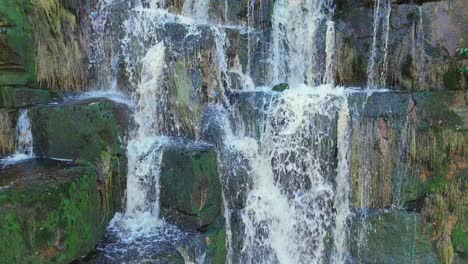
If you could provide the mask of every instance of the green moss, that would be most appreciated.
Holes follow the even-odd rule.
[[[464,230],[463,229],[462,224],[458,224],[455,228],[452,233],[452,241],[454,249],[458,252],[463,252],[461,253],[467,254],[468,252],[468,232]]]
[[[0,209],[0,217],[2,220],[0,223],[0,263],[25,263],[25,255],[23,254],[27,249],[25,240],[23,236],[22,227],[18,219],[12,212],[8,212]]]
[[[50,97],[48,91],[39,89],[34,89],[23,87],[17,87],[5,86],[0,88],[0,108],[4,108],[9,109],[22,107],[35,104],[42,104],[47,103]]]
[[[425,191],[425,193],[429,194],[434,193],[442,193],[447,189],[448,181],[445,176],[438,176],[430,179],[426,186]]]
[[[448,71],[444,74],[443,81],[444,85],[447,90],[457,90],[461,89],[461,84],[460,80],[461,78],[460,74],[457,70],[450,67]]]
[[[10,69],[4,70],[0,70],[0,86],[9,85],[24,85],[34,83],[35,77],[35,51],[31,47],[31,43],[34,43],[34,36],[32,28],[28,20],[28,15],[31,11],[32,7],[29,0],[2,0],[0,7],[0,16],[7,26],[4,27],[0,26],[0,44],[2,42],[6,44],[9,52],[15,53],[6,55],[8,56],[19,56],[19,68],[15,65],[11,65]]]
[[[93,248],[105,231],[106,223],[101,222],[102,214],[108,214],[107,218],[111,217],[111,213],[99,211],[101,202],[96,185],[97,175],[95,170],[88,167],[77,167],[67,170],[70,179],[59,180],[58,184],[46,183],[41,183],[18,190],[14,189],[3,192],[0,198],[1,205],[0,212],[6,212],[6,216],[0,215],[2,224],[0,242],[0,248],[2,252],[10,249],[14,242],[18,251],[10,251],[9,255],[0,254],[0,263],[67,263],[76,258],[85,254]],[[22,228],[14,216],[18,219],[23,219]],[[4,231],[8,233],[3,236]]]
[[[214,235],[210,237],[210,241],[214,241],[213,242],[210,246],[210,247],[214,252],[214,254],[213,263],[217,264],[221,264],[225,263],[227,251],[226,248],[226,231],[225,227],[220,230]]]
[[[286,83],[280,83],[282,84],[278,84],[273,87],[272,90],[278,92],[282,92],[288,89],[289,89],[289,85]]]
[[[35,142],[40,152],[36,155],[74,159],[79,158],[93,162],[95,164],[99,159],[102,151],[105,150],[116,156],[123,156],[124,149],[119,139],[119,127],[114,110],[116,111],[111,102],[104,101],[83,105],[52,107],[43,107],[32,109],[30,112],[32,122],[32,129],[35,136]]]
[[[216,218],[220,215],[222,203],[221,194],[221,185],[219,179],[216,153],[212,148],[208,149],[192,149],[179,146],[172,146],[164,151],[161,170],[161,203],[163,207],[174,209],[178,212],[182,213],[184,220],[178,219],[183,222],[181,224],[194,228],[201,228],[214,222]]]

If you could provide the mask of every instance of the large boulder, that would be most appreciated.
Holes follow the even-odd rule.
[[[116,210],[107,202],[111,200],[109,194],[108,185],[99,183],[100,173],[94,166],[75,164],[50,160],[29,160],[22,163],[1,168],[0,187],[0,263],[67,263],[86,254],[93,249],[105,231],[108,222]]]
[[[216,263],[224,263],[226,255],[226,251],[225,242],[226,238],[223,211],[222,191],[216,153],[214,147],[205,143],[181,141],[173,142],[164,149],[160,171],[160,182],[161,190],[160,194],[161,212],[161,216],[170,223],[175,224],[184,230],[193,231],[198,231],[204,237],[204,241],[208,247],[207,254],[207,258]]]
[[[175,222],[189,229],[202,230],[215,222],[217,218],[222,217],[222,193],[217,161],[217,156],[213,147],[205,144],[183,143],[175,143],[165,147],[162,159],[160,179],[161,189],[161,193],[160,200],[162,208],[162,216],[171,222]]]
[[[82,159],[95,162],[100,159],[102,152],[107,152],[117,157],[123,157],[125,151],[122,139],[125,135],[126,123],[129,119],[127,115],[128,113],[126,106],[114,103],[105,99],[101,100],[72,102],[55,105],[50,105],[37,107],[30,109],[29,116],[32,122],[32,133],[34,137],[34,145],[35,155],[45,157],[51,157],[65,159]]]

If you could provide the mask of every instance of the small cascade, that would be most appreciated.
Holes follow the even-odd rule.
[[[211,0],[186,0],[183,5],[182,12],[184,16],[190,17],[198,21],[208,22],[208,12],[210,1]]]
[[[231,175],[238,175],[240,166],[246,170],[253,184],[246,194],[245,206],[240,213],[243,229],[233,231],[238,236],[242,234],[242,246],[229,253],[234,259],[233,263],[320,263],[331,258],[338,263],[344,263],[346,256],[346,219],[349,214],[349,176],[347,156],[349,149],[348,111],[345,103],[346,99],[342,89],[336,89],[336,93],[329,93],[331,87],[327,86],[310,89],[306,85],[289,91],[271,99],[267,112],[266,121],[267,126],[259,141],[240,135],[235,135],[226,119],[221,126],[225,128],[224,147],[221,151],[221,158],[231,157],[226,167],[232,171]],[[338,142],[340,160],[339,165],[333,163],[334,140],[328,140],[336,136],[336,128],[344,139]],[[334,234],[336,252],[331,257],[325,239],[330,232]],[[239,191],[228,190],[225,197],[228,205],[238,199]],[[240,164],[233,167],[232,152],[242,157],[236,159]],[[334,187],[333,179],[336,171],[338,165],[338,184]],[[339,128],[332,126],[340,111]],[[334,224],[336,216],[340,223]],[[234,217],[230,213],[225,217]],[[227,218],[228,223],[233,221]]]
[[[33,142],[33,137],[32,132],[31,121],[29,117],[29,113],[28,109],[21,109],[19,117],[17,123],[16,131],[15,148],[15,153],[12,155],[0,160],[0,164],[4,166],[15,163],[20,162],[24,160],[29,159],[34,157]]]
[[[16,150],[16,154],[25,155],[31,158],[34,154],[33,149],[33,137],[31,129],[31,121],[29,117],[27,109],[23,109],[20,113],[17,126],[17,131]]]
[[[275,2],[272,20],[272,56],[271,60],[272,68],[272,74],[271,83],[274,84],[287,82],[291,84],[307,84],[311,86],[321,84],[324,72],[323,66],[324,48],[321,47],[325,45],[327,34],[330,38],[332,34],[323,33],[324,23],[330,20],[333,9],[333,2],[329,0],[318,0],[296,1],[280,0]],[[327,41],[331,43],[332,39]]]
[[[417,76],[417,83],[418,87],[425,87],[427,84],[427,56],[425,50],[425,37],[423,21],[423,14],[421,6],[417,6],[418,10],[418,19],[414,19],[413,31],[414,29],[412,48],[412,52],[411,50],[413,61],[412,59],[413,67],[413,74]]]
[[[142,61],[142,67],[141,80],[136,92],[135,98],[137,98],[137,108],[134,117],[138,127],[134,136],[128,144],[128,160],[129,166],[127,188],[127,205],[126,214],[131,216],[143,213],[150,213],[156,220],[159,215],[159,167],[162,156],[162,143],[156,135],[162,134],[159,126],[163,120],[158,119],[160,106],[164,109],[164,97],[160,92],[162,71],[164,66],[164,57],[165,47],[161,42],[149,49]]]
[[[326,51],[325,49],[326,57],[326,63],[325,72],[322,83],[327,84],[331,84],[333,87],[335,83],[335,73],[336,69],[335,60],[335,53],[336,49],[335,44],[335,23],[332,21],[327,21],[326,40]]]
[[[374,5],[373,26],[373,31],[372,44],[368,64],[367,75],[368,73],[367,86],[371,88],[375,88],[379,86],[385,86],[387,81],[388,67],[388,54],[389,36],[390,26],[391,4],[391,0],[377,0]]]
[[[350,116],[347,99],[341,107],[338,118],[337,135],[338,159],[338,165],[336,183],[336,188],[334,202],[334,207],[336,210],[336,214],[334,236],[334,249],[331,263],[346,263],[349,251],[348,246],[348,229],[347,222],[351,213],[350,208],[350,185],[350,169],[348,157],[351,155],[350,151],[351,141]]]

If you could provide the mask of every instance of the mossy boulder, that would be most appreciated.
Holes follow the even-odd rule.
[[[160,181],[161,189],[160,200],[162,208],[162,217],[169,221],[180,225],[187,229],[198,230],[202,231],[209,225],[215,222],[217,218],[222,217],[221,211],[222,207],[221,185],[219,176],[216,153],[213,147],[205,144],[181,142],[166,147],[163,154],[161,168]]]
[[[35,104],[44,104],[48,102],[50,98],[50,95],[48,91],[39,89],[35,89],[24,87],[17,87],[5,86],[0,88],[0,108],[12,109],[13,108],[18,108]]]
[[[272,90],[278,92],[282,92],[288,89],[289,89],[289,85],[286,83],[280,83],[282,84],[278,84],[274,86],[273,86]]]
[[[104,197],[105,190],[97,185],[98,172],[93,166],[85,165],[79,165],[49,160],[30,160],[23,163],[14,165],[1,169],[0,187],[0,263],[68,263],[93,249],[105,231],[107,224],[114,212],[105,206]]]
[[[409,212],[394,210],[387,210],[383,211],[373,211],[365,213],[357,213],[352,221],[350,235],[351,255],[355,262],[360,263],[430,263],[440,263],[433,247],[430,232],[422,223],[421,218],[418,214]]]
[[[213,261],[212,263],[225,263],[226,251],[225,242],[226,236],[225,231],[224,218],[222,213],[223,209],[222,192],[216,152],[213,146],[203,143],[198,142],[176,141],[165,147],[162,158],[160,174],[160,193],[161,215],[167,222],[178,225],[184,230],[197,231],[203,236],[205,242],[208,247],[207,258]]]
[[[35,64],[34,33],[31,25],[28,19],[28,14],[33,10],[29,0],[3,0],[0,6],[0,86],[13,85],[22,85],[33,84],[35,81]]]
[[[125,149],[122,143],[120,137],[124,135],[126,124],[121,124],[129,119],[126,116],[127,107],[115,104],[106,100],[100,100],[96,101],[89,101],[70,103],[66,103],[59,105],[43,106],[30,109],[30,117],[32,121],[32,133],[34,136],[34,149],[37,156],[67,159],[82,159],[96,163],[100,158],[103,151],[109,152],[112,156],[123,157]]]

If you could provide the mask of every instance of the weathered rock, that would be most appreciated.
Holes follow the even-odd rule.
[[[351,256],[352,262],[363,263],[408,263],[414,261],[418,263],[440,263],[436,253],[432,245],[430,230],[422,223],[421,218],[418,214],[395,210],[387,210],[383,211],[373,211],[365,214],[357,213],[351,222],[351,228],[349,245],[351,246]]]
[[[50,157],[66,159],[82,159],[94,162],[99,160],[102,152],[107,152],[116,157],[123,157],[124,151],[123,144],[120,137],[125,136],[126,124],[124,122],[129,119],[127,115],[128,111],[125,106],[116,104],[106,100],[100,100],[96,101],[89,101],[70,103],[32,108],[30,111],[30,117],[32,121],[32,133],[34,136],[34,147],[36,156]]]
[[[352,197],[353,205],[357,207],[372,207],[383,208],[389,206],[406,206],[410,208],[420,208],[425,194],[431,189],[433,184],[440,177],[444,178],[449,175],[454,179],[463,174],[464,165],[457,161],[466,154],[465,142],[468,136],[465,130],[459,130],[463,125],[463,118],[453,108],[459,109],[466,106],[463,92],[457,93],[435,92],[403,94],[388,92],[390,93],[375,93],[367,97],[363,94],[354,94],[349,97],[353,126],[352,132],[351,153]]]
[[[0,183],[0,252],[0,263],[68,263],[92,250],[104,233],[108,222],[115,212],[115,208],[109,206],[106,200],[110,199],[106,186],[98,186],[98,171],[91,166],[78,166],[73,164],[48,160],[30,160],[23,163],[0,169],[1,174]]]
[[[461,65],[466,65],[466,58],[461,57],[456,54],[456,49],[463,45],[459,40],[468,37],[468,31],[461,25],[466,24],[466,6],[462,0],[454,1],[420,1],[421,7],[414,4],[404,4],[405,1],[397,1],[392,5],[388,49],[388,73],[387,84],[399,87],[409,91],[420,90],[439,90],[443,89],[454,90],[463,89],[466,85],[466,77],[458,71]],[[367,81],[367,63],[372,47],[373,27],[368,26],[373,24],[373,3],[361,0],[355,1],[338,1],[336,11],[337,33],[337,83],[345,85],[364,86]],[[377,37],[379,68],[382,69],[383,39],[379,33]]]
[[[164,219],[170,223],[176,224],[186,230],[199,231],[203,237],[208,248],[206,260],[210,260],[214,263],[224,263],[226,255],[225,241],[226,237],[224,224],[223,209],[222,192],[216,153],[212,145],[182,141],[180,142],[174,142],[170,145],[165,147],[162,159],[160,177],[161,193],[160,191],[161,214]]]
[[[17,87],[5,86],[0,88],[0,108],[7,108],[5,109],[18,108],[23,107],[35,104],[44,104],[48,102],[50,98],[50,95],[48,91],[39,89],[34,89],[23,87]]]
[[[31,45],[34,41],[34,34],[28,19],[28,13],[31,12],[32,7],[29,0],[5,0],[0,7],[0,86],[11,85],[26,85],[34,83],[35,77],[35,52]]]
[[[216,153],[211,145],[179,142],[166,147],[163,153],[160,178],[161,190],[160,200],[162,208],[162,216],[170,222],[174,222],[188,229],[193,229],[202,231],[209,225],[215,222],[217,218],[222,217],[222,207],[221,186],[218,169]]]
[[[16,128],[17,111],[8,110],[0,109],[0,156],[7,156],[13,153],[15,148],[16,130],[15,126]]]

